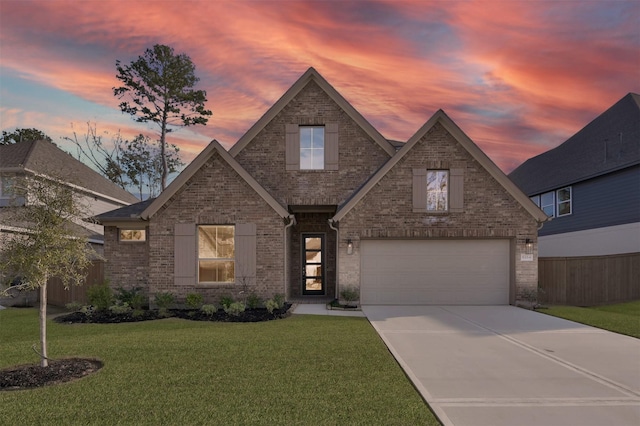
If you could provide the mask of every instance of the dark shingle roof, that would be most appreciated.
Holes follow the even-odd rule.
[[[116,220],[114,221],[123,220],[140,220],[140,215],[156,198],[149,198],[147,200],[126,206],[97,215],[96,218],[101,224],[103,221]]]
[[[509,176],[527,195],[533,195],[625,168],[640,163],[640,95],[629,93],[619,101],[562,144],[557,147],[526,161],[512,172]]]
[[[27,141],[6,145],[0,145],[0,171],[23,169],[27,169],[40,174],[63,179],[67,182],[127,203],[134,203],[139,201],[136,197],[124,190],[81,162],[77,160],[48,141],[41,140],[37,141]]]

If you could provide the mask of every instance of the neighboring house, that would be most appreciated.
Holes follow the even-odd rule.
[[[89,217],[140,201],[135,197],[111,182],[50,142],[43,140],[27,141],[6,145],[0,145],[0,247],[3,240],[17,233],[28,232],[29,223],[13,223],[11,216],[12,209],[20,208],[29,202],[29,194],[15,194],[15,184],[17,179],[38,176],[62,181],[81,195],[82,203],[88,207],[87,213]],[[96,251],[100,253],[103,251],[104,235],[103,227],[96,223],[88,222],[79,217],[74,226],[78,227],[78,231],[85,234]]]
[[[545,303],[583,306],[629,301],[640,298],[640,286],[637,279],[640,274],[640,95],[631,92],[558,147],[528,160],[510,174],[511,179],[538,205],[553,219],[539,230],[539,286],[543,290]]]
[[[555,148],[528,160],[508,175],[552,220],[539,230],[539,257],[568,257],[597,256],[640,252],[640,95],[629,93],[619,101],[562,144]]]
[[[335,298],[344,286],[360,287],[362,304],[509,304],[537,287],[536,229],[548,217],[501,172],[443,111],[436,112],[404,145],[387,140],[311,67],[228,151],[213,140],[158,198],[98,216],[105,227],[106,273],[114,286],[141,287],[150,295],[170,291],[183,301],[188,293],[200,293],[209,301],[217,302],[221,296],[254,293],[265,299],[281,292],[289,300],[323,300]]]

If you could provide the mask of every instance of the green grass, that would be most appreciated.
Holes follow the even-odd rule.
[[[333,425],[337,424],[434,425],[439,423],[411,384],[368,322],[363,318],[295,315],[287,319],[260,323],[211,323],[169,319],[139,323],[101,325],[97,324],[63,325],[49,321],[49,354],[51,358],[76,356],[97,357],[106,364],[100,372],[75,382],[24,391],[0,392],[3,424],[49,424],[53,425],[92,424],[164,424],[296,424]],[[37,311],[33,309],[7,309],[0,311],[0,368],[39,361],[30,347],[38,341]]]
[[[640,301],[631,302],[611,305],[585,308],[569,306],[554,306],[538,311],[540,312],[559,317],[600,328],[618,333],[640,338]]]

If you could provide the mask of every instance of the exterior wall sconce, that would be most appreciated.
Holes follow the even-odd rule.
[[[533,242],[531,239],[527,238],[525,241],[525,253],[528,255],[532,255],[533,253]]]
[[[353,243],[351,239],[348,239],[347,242],[347,253],[348,255],[352,255],[353,253]]]

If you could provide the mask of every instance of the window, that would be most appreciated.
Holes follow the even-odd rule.
[[[445,212],[448,211],[448,190],[449,172],[445,170],[427,170],[427,211]]]
[[[120,229],[119,234],[119,238],[120,242],[142,242],[146,241],[146,230],[142,229]]]
[[[198,227],[198,283],[218,282],[231,283],[235,282],[235,226],[219,226],[207,225]]]
[[[557,190],[530,197],[530,198],[537,206],[541,208],[546,215],[550,217],[559,217],[569,215],[572,213],[572,187],[566,187]]]
[[[555,217],[555,196],[554,192],[548,192],[540,195],[540,207],[547,216],[551,217]]]
[[[324,155],[325,149],[324,142],[324,127],[300,126],[300,170],[320,170],[324,169]]]
[[[10,177],[4,176],[0,176],[0,198],[11,198],[14,194],[13,195],[14,189],[14,179]]]
[[[558,217],[572,214],[572,187],[566,187],[556,191],[557,209],[557,215]]]

